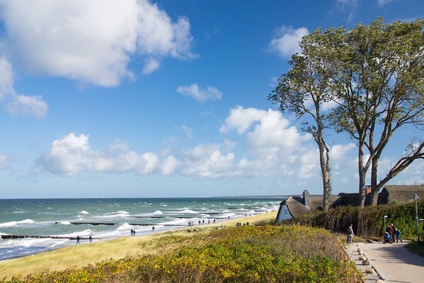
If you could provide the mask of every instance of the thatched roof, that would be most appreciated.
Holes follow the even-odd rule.
[[[399,203],[407,203],[413,201],[413,194],[417,194],[420,199],[424,199],[424,185],[386,185],[382,190],[379,195],[378,200],[378,204]]]
[[[309,206],[304,206],[304,198],[301,196],[291,196],[281,203],[287,206],[290,213],[294,219],[301,217],[304,214],[306,214],[312,211],[323,210],[323,195],[309,195]],[[329,207],[335,207],[341,196],[333,196],[335,195],[329,197]]]
[[[403,185],[388,185],[383,188],[378,197],[378,205],[390,203],[407,203],[413,201],[412,198],[414,194],[418,195],[420,199],[424,199],[424,185],[415,186]],[[307,202],[309,199],[309,204],[305,206],[305,194],[302,196],[290,196],[280,204],[282,205],[286,205],[291,216],[295,219],[300,217],[304,214],[314,211],[323,210],[323,195],[309,195],[309,192],[307,195]],[[341,193],[338,195],[332,195],[329,199],[329,207],[334,208],[338,206],[354,206],[358,205],[359,195],[358,193]]]

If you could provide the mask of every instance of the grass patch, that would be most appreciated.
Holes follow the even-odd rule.
[[[418,245],[418,241],[414,240],[410,241],[405,247],[408,251],[417,255],[424,257],[424,242],[422,241],[420,242],[420,246]]]

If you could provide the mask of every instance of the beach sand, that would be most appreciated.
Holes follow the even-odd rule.
[[[157,251],[149,244],[154,238],[172,234],[191,236],[193,231],[206,232],[218,228],[233,227],[238,224],[243,225],[247,224],[252,225],[259,222],[266,221],[273,221],[276,217],[277,211],[273,211],[267,213],[222,221],[211,224],[198,225],[176,229],[164,232],[156,232],[149,234],[135,236],[121,237],[110,240],[94,241],[91,243],[87,242],[83,242],[79,245],[70,246],[54,250],[20,258],[0,261],[0,280],[5,278],[8,279],[15,275],[20,275],[24,276],[30,274],[51,271],[63,270],[72,267],[81,267],[108,259],[121,259],[127,257],[134,257],[149,254],[155,254]]]

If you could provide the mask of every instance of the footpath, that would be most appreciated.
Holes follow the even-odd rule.
[[[403,241],[403,243],[383,244],[383,242],[363,243],[354,243],[347,246],[347,252],[351,260],[355,262],[358,268],[363,271],[364,279],[365,283],[379,282],[414,283],[420,283],[424,282],[424,258],[409,252],[405,249],[406,241]]]

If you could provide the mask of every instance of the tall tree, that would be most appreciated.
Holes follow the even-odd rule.
[[[347,132],[358,144],[358,162],[360,205],[364,206],[366,197],[364,189],[366,177],[371,165],[371,200],[370,204],[376,205],[379,191],[385,184],[405,169],[415,160],[424,158],[424,140],[413,141],[406,148],[405,155],[400,158],[384,177],[378,180],[378,168],[380,157],[393,135],[401,129],[408,125],[419,129],[424,125],[424,38],[423,33],[424,21],[418,19],[413,22],[386,24],[379,18],[368,26],[360,24],[354,29],[345,33],[345,45],[339,45],[334,58],[338,61],[339,69],[334,79],[337,95],[336,102],[340,105],[332,114],[333,121],[339,131]]]
[[[312,134],[319,148],[324,196],[324,210],[328,207],[326,202],[331,191],[329,149],[324,138],[327,130],[332,128],[339,132],[344,132],[357,142],[358,149],[359,205],[365,206],[365,184],[367,174],[371,172],[372,204],[376,204],[379,190],[388,182],[418,159],[424,159],[424,141],[418,137],[405,145],[405,152],[386,174],[379,179],[379,161],[389,142],[395,133],[402,134],[400,130],[408,126],[422,131],[424,124],[424,38],[423,32],[424,21],[419,19],[412,22],[398,22],[385,24],[381,17],[368,26],[360,24],[350,31],[342,27],[337,29],[332,28],[323,32],[320,28],[301,40],[301,54],[294,54],[289,62],[291,69],[280,77],[278,85],[268,98],[277,103],[282,111],[292,112],[304,122],[303,130]],[[338,105],[329,110],[324,111],[328,104]]]
[[[323,210],[328,211],[328,200],[332,190],[331,183],[330,168],[330,155],[329,148],[325,140],[325,133],[328,128],[327,120],[326,107],[332,100],[331,90],[332,84],[331,79],[335,76],[333,55],[335,43],[337,45],[342,35],[341,29],[330,29],[323,33],[318,29],[302,39],[300,44],[301,50],[301,54],[294,54],[289,62],[291,69],[280,77],[277,86],[267,98],[277,104],[282,112],[290,112],[302,120],[303,124],[302,130],[311,134],[318,147],[323,190]]]

